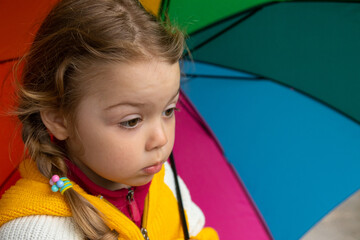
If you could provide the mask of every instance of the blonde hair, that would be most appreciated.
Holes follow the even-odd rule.
[[[68,155],[65,144],[51,141],[50,135],[40,117],[40,112],[46,110],[54,110],[58,111],[75,123],[75,111],[83,95],[84,78],[80,77],[82,72],[99,63],[124,62],[131,62],[156,58],[169,63],[176,63],[181,58],[184,47],[184,37],[180,30],[171,27],[145,11],[139,2],[134,0],[63,0],[54,7],[42,24],[28,53],[22,60],[23,70],[18,92],[18,105],[17,114],[22,124],[22,136],[27,152],[27,156],[36,161],[38,168],[43,175],[48,178],[55,174],[62,176],[67,176],[67,167],[63,159]],[[118,233],[109,229],[99,213],[91,204],[71,188],[63,194],[71,210],[77,224],[87,239],[118,239]]]

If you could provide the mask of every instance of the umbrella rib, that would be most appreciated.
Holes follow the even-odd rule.
[[[257,8],[244,17],[240,19],[234,23],[224,29],[213,36],[207,39],[203,42],[196,46],[192,49],[191,48],[190,52],[194,52],[210,42],[221,36],[221,35],[225,33],[247,19],[252,16],[260,10],[263,8],[261,7],[259,8]],[[189,51],[184,55],[187,56],[189,55]]]
[[[231,19],[247,12],[249,12],[249,14],[243,18],[239,19],[239,20],[223,30],[211,37],[206,40],[184,54],[184,57],[188,56],[193,52],[197,50],[218,37],[229,30],[234,27],[238,24],[244,21],[256,13],[260,10],[270,5],[279,3],[281,2],[276,1],[272,2],[271,2],[257,6],[251,9],[235,14],[235,15],[225,19],[217,21],[217,22],[212,24],[209,26],[205,27],[190,34],[190,37],[195,35],[205,30],[211,26],[217,25],[219,23],[225,21],[223,20],[227,21]],[[353,3],[353,1],[349,0],[345,1],[333,0],[316,0],[313,2],[349,2]],[[294,1],[290,1],[293,2],[310,2],[314,0],[296,0]],[[281,3],[285,3],[285,0],[284,2]]]
[[[217,25],[221,24],[230,20],[238,17],[245,14],[245,13],[249,13],[258,9],[266,7],[273,4],[277,4],[287,0],[283,0],[277,1],[279,0],[276,1],[272,1],[254,6],[244,10],[237,12],[234,14],[218,20],[203,27],[199,29],[189,33],[190,36],[193,36],[205,31],[216,26]],[[313,0],[309,0],[307,1],[311,1]],[[293,1],[295,0],[290,0]],[[302,0],[298,0],[300,1]],[[335,1],[337,0],[333,0]]]
[[[197,60],[197,62],[200,62],[213,65],[216,66],[230,69],[236,71],[240,71],[257,76],[254,80],[266,80],[280,85],[290,89],[310,98],[326,106],[351,120],[360,125],[360,121],[353,117],[349,114],[330,104],[323,100],[312,95],[311,94],[304,91],[295,87],[280,81],[268,76],[263,76],[247,71],[239,69],[229,67],[218,64],[202,61]],[[189,79],[184,81],[186,83],[196,78],[201,76],[194,74],[182,74],[186,77],[189,76]],[[248,78],[248,80],[252,80],[254,79]]]
[[[0,60],[0,64],[4,64],[10,62],[16,61],[20,59],[19,57],[15,57],[17,58],[13,58],[2,60]]]

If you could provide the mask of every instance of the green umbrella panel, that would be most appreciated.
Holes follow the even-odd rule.
[[[199,4],[203,1],[196,1],[194,9],[184,1],[176,1],[172,0],[168,8],[170,17],[181,26],[186,26],[190,34],[188,45],[194,60],[200,61],[258,75],[293,88],[335,109],[355,121],[360,123],[360,68],[356,66],[360,63],[360,13],[360,5],[356,2],[335,2],[323,1],[319,2],[301,1],[294,1],[267,3],[263,5],[257,5],[261,1],[246,1],[251,8],[247,11],[242,1],[234,1],[233,5],[228,1],[217,2],[217,7],[214,6],[215,1],[206,1],[206,4]],[[228,14],[224,13],[227,8]]]

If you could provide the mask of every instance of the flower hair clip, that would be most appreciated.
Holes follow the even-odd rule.
[[[62,194],[67,190],[73,187],[73,185],[69,179],[65,177],[60,178],[58,175],[53,175],[49,182],[52,187],[51,188],[52,191],[55,192],[60,191],[61,195]]]

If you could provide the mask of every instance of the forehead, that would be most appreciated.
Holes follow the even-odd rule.
[[[122,101],[146,101],[150,103],[156,101],[162,101],[172,95],[178,90],[180,83],[180,71],[178,63],[172,64],[165,62],[153,60],[130,63],[112,63],[99,65],[93,69],[94,73],[93,76],[88,79],[89,84],[88,89],[88,96],[92,96],[96,98],[101,106],[105,107],[112,104],[116,104]]]

